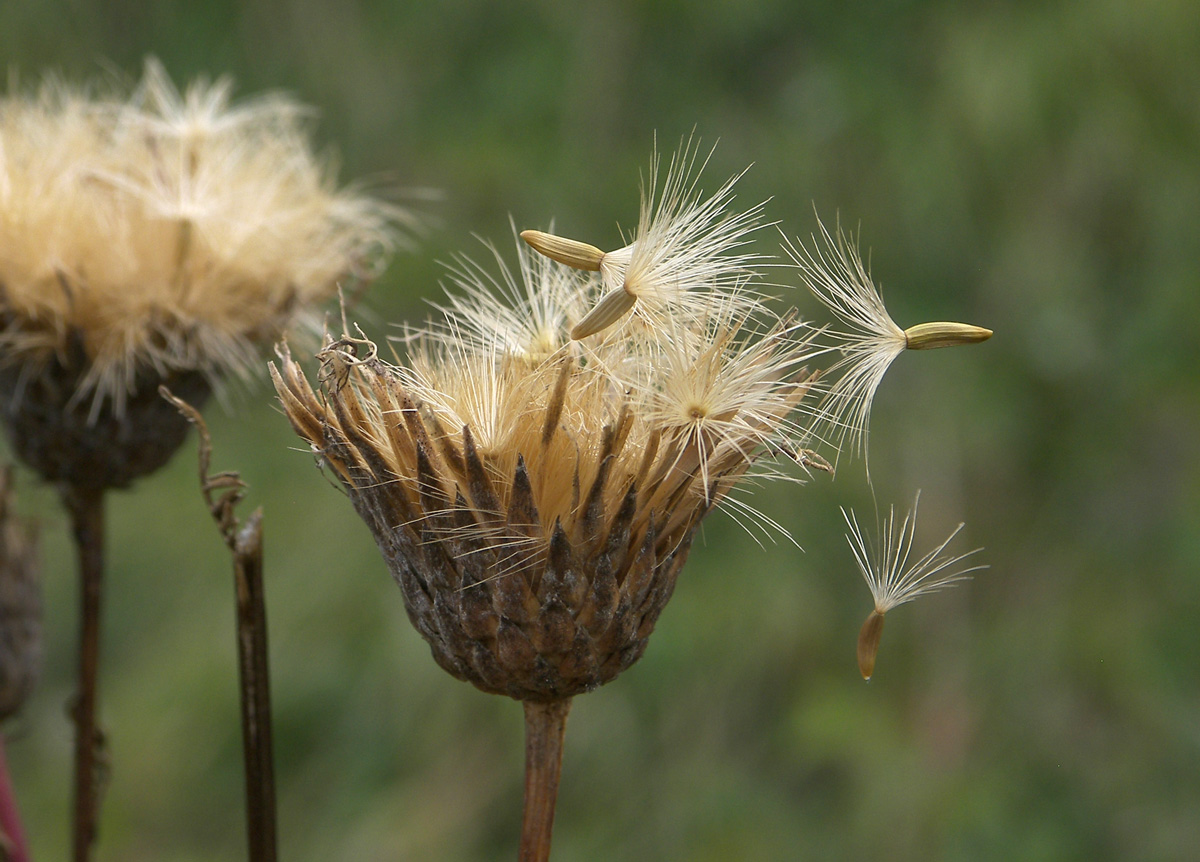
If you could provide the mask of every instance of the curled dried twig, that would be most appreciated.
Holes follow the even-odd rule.
[[[239,520],[234,509],[244,499],[247,485],[236,471],[210,472],[212,448],[210,435],[201,415],[193,406],[175,396],[165,387],[159,387],[160,394],[177,408],[186,419],[196,426],[200,438],[198,455],[200,484],[203,497],[233,558],[237,609],[237,627],[249,852],[250,862],[274,862],[277,857],[275,792],[272,758],[271,721],[265,604],[262,574],[262,510],[257,508],[243,524]]]

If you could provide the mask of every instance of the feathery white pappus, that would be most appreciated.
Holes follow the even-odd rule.
[[[752,268],[761,256],[740,249],[749,242],[749,235],[761,227],[762,202],[742,212],[729,212],[739,174],[729,179],[713,194],[705,198],[697,183],[712,153],[699,160],[698,144],[689,138],[672,157],[659,191],[660,155],[655,151],[647,180],[643,181],[638,225],[627,245],[606,253],[593,246],[538,231],[524,231],[521,236],[534,248],[564,264],[601,273],[602,293],[589,312],[571,329],[571,339],[580,340],[596,334],[619,322],[631,311],[650,325],[662,325],[667,319],[701,315],[709,310],[710,300],[696,291],[700,288],[735,288],[755,275]],[[728,294],[745,296],[744,290]]]
[[[809,290],[837,317],[845,329],[830,328],[826,333],[831,349],[843,357],[826,372],[833,379],[820,406],[825,435],[840,449],[848,441],[852,454],[865,454],[873,397],[892,362],[906,349],[928,349],[982,342],[992,335],[991,330],[967,324],[945,322],[923,323],[903,330],[891,317],[858,249],[856,237],[844,233],[838,224],[833,234],[818,220],[819,236],[812,234],[810,246],[784,237],[784,248]]]

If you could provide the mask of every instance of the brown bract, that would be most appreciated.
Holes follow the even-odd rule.
[[[164,384],[198,406],[203,404],[211,393],[210,381],[198,371],[171,371],[160,376],[144,371],[138,375],[119,412],[108,405],[94,413],[75,396],[88,364],[77,347],[67,351],[66,355],[28,366],[0,366],[0,414],[15,454],[47,481],[95,491],[128,487],[136,478],[154,473],[171,458],[187,436],[188,424],[159,395],[155,387]]]

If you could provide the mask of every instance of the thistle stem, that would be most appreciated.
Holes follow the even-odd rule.
[[[237,627],[249,857],[252,862],[275,862],[277,857],[275,791],[272,758],[271,717],[267,652],[267,635],[262,570],[262,513],[259,509],[236,533],[229,536],[234,559],[235,590],[237,607]]]
[[[104,518],[103,489],[66,486],[63,490],[64,503],[70,514],[79,560],[81,602],[79,656],[79,689],[71,711],[76,726],[74,769],[73,856],[74,862],[87,862],[95,839],[98,816],[99,754],[103,739],[96,722],[97,685],[99,663],[100,617],[104,561]]]
[[[526,752],[525,764],[524,809],[519,862],[545,862],[549,860],[554,817],[561,767],[566,720],[571,706],[571,698],[546,703],[524,701]]]

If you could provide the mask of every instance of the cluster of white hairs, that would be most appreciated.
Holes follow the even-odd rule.
[[[309,136],[310,111],[284,95],[268,95],[231,105],[231,80],[196,81],[180,94],[157,61],[149,60],[142,79],[135,87],[80,88],[49,78],[33,93],[14,93],[0,99],[0,341],[7,362],[37,363],[62,354],[70,339],[82,347],[88,363],[79,392],[120,407],[140,374],[195,369],[216,379],[247,374],[258,362],[259,345],[273,343],[296,318],[315,317],[314,306],[334,293],[338,280],[372,276],[396,241],[395,226],[408,218],[404,212],[352,188],[338,189],[332,163],[313,154]]]
[[[547,395],[558,390],[563,462],[546,471],[547,496],[568,502],[578,465],[584,482],[599,469],[605,427],[626,426],[626,440],[608,469],[644,486],[685,475],[702,501],[719,500],[765,453],[785,453],[812,466],[825,463],[809,449],[816,408],[800,409],[816,378],[807,366],[829,348],[813,343],[814,330],[761,292],[755,254],[743,250],[761,223],[761,205],[730,215],[734,179],[707,198],[698,189],[697,151],[688,143],[673,157],[660,189],[657,157],[644,187],[640,221],[628,245],[611,252],[537,231],[521,234],[535,249],[558,248],[553,257],[535,254],[518,241],[519,270],[511,272],[494,249],[498,272],[462,256],[451,269],[449,297],[439,308],[442,318],[404,336],[408,357],[396,370],[407,391],[438,425],[457,433],[467,425],[477,446],[496,463],[496,482],[509,483],[518,454],[528,462],[541,426],[529,418],[545,409]],[[569,515],[563,507],[538,505],[546,520]],[[758,472],[786,475],[763,462]],[[563,488],[550,493],[552,475]]]

